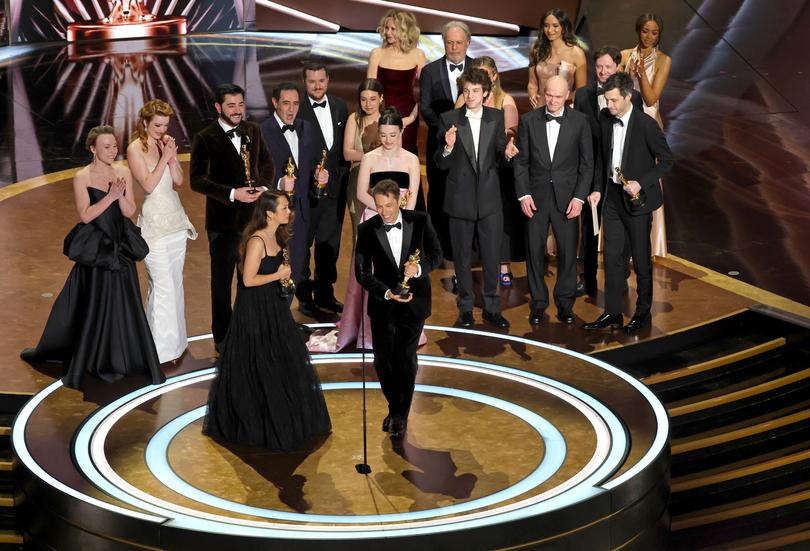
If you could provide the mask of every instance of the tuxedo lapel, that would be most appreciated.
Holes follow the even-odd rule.
[[[223,149],[229,152],[227,155],[231,156],[233,162],[239,161],[241,164],[241,157],[234,147],[232,142],[226,135],[222,128],[216,120],[212,129],[212,136],[216,144],[220,146]]]
[[[384,224],[381,218],[379,226],[378,226],[375,231],[377,238],[382,248],[389,260],[393,265],[398,267],[400,265],[394,257],[393,252],[387,238],[387,235],[384,228]],[[404,248],[404,242],[403,245]]]
[[[569,116],[569,108],[567,106],[564,111],[564,115],[561,122],[555,147],[555,157],[560,158],[559,156],[560,152],[564,151],[573,134],[571,126],[573,124]]]
[[[543,116],[538,116],[535,122],[539,138],[541,138],[537,141],[540,157],[545,166],[551,166],[551,160],[549,151],[549,147],[547,129],[547,125],[544,114],[545,109],[537,111]]]
[[[489,149],[490,144],[494,137],[496,122],[492,119],[489,111],[485,107],[483,114],[480,128],[478,153],[478,164],[477,169],[480,174],[480,167],[484,165],[483,157]]]
[[[460,139],[463,147],[469,159],[471,166],[473,166],[476,172],[478,172],[478,165],[476,158],[474,143],[471,128],[468,120],[466,116],[466,108],[459,109],[458,134],[458,139]]]
[[[624,144],[622,152],[621,167],[623,168],[627,165],[627,161],[628,155],[630,149],[629,145],[631,142],[631,137],[635,127],[636,123],[636,119],[638,114],[638,110],[634,107],[630,117],[629,118],[627,128],[625,133]]]
[[[457,98],[452,97],[452,91],[450,86],[448,69],[447,66],[447,60],[446,56],[443,56],[439,65],[439,69],[442,86],[445,96],[453,102],[455,102]]]
[[[598,100],[597,86],[595,83],[593,87],[588,89],[589,97],[589,103],[591,107],[595,119],[598,121],[600,117],[600,112]]]
[[[407,260],[413,234],[413,222],[407,220],[404,216],[402,217],[403,229],[402,248],[399,262],[400,268]]]
[[[327,94],[326,98],[329,98],[328,104],[330,111],[332,123],[333,134],[332,149],[338,141],[336,138],[337,133],[344,130],[339,125],[337,110],[337,103]],[[342,154],[342,152],[338,152],[338,154]],[[324,145],[326,142],[324,140]]]

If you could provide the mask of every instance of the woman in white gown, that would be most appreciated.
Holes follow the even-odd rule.
[[[183,170],[177,158],[177,146],[174,139],[167,132],[173,110],[165,101],[153,98],[140,109],[133,140],[127,150],[128,163],[135,180],[142,186],[146,195],[137,223],[150,249],[145,261],[148,272],[148,282],[146,314],[161,363],[177,360],[187,348],[187,336],[184,306],[183,273],[187,239],[196,239],[198,234],[186,215],[175,188],[182,186]]]

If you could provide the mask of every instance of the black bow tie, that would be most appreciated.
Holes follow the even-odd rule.
[[[235,127],[231,129],[226,131],[226,135],[229,139],[233,139],[235,136],[239,135]]]
[[[547,112],[546,111],[545,118],[547,122],[549,122],[553,121],[558,123],[559,124],[563,123],[562,122],[563,116],[554,116]]]
[[[450,63],[449,66],[450,71],[463,71],[464,67],[464,64],[454,64]]]
[[[295,132],[295,128],[294,125],[284,125],[281,127],[282,133],[289,131],[292,132]]]
[[[402,225],[401,222],[397,222],[393,224],[384,224],[384,230],[387,232],[394,228],[401,229]]]
[[[614,117],[613,122],[614,125],[617,124],[621,126],[625,126],[624,125],[623,121],[619,118],[618,117]]]
[[[313,108],[317,108],[321,107],[325,108],[326,106],[326,102],[325,100],[321,102],[313,102],[312,105]]]
[[[604,95],[604,89],[600,86],[599,85],[596,89],[596,92],[597,96],[602,95]]]

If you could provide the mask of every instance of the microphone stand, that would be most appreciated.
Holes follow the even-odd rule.
[[[362,374],[362,422],[363,444],[363,462],[355,465],[355,468],[358,474],[368,475],[372,472],[371,468],[368,464],[367,454],[368,450],[367,437],[367,420],[366,397],[366,366],[365,359],[366,355],[364,325],[365,327],[365,288],[361,285],[361,306],[360,310],[361,316],[359,327],[360,327],[361,358]]]

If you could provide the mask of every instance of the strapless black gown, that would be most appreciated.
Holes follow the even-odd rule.
[[[64,240],[64,252],[75,264],[55,302],[37,347],[23,352],[23,359],[30,362],[59,361],[64,363],[67,372],[62,381],[67,387],[78,388],[86,371],[108,382],[134,375],[146,375],[154,385],[165,381],[143,307],[135,261],[144,259],[149,250],[137,227],[122,214],[116,201],[91,222],[76,225]],[[107,194],[95,188],[88,188],[91,205],[96,203]]]
[[[286,301],[279,294],[279,282],[246,288],[239,279],[230,327],[222,345],[222,352],[218,364],[218,373],[209,391],[208,410],[203,429],[204,433],[234,443],[259,446],[278,451],[300,450],[328,434],[332,427],[318,377]],[[276,256],[265,256],[261,262],[258,274],[271,274],[277,271],[283,257],[280,251]]]

